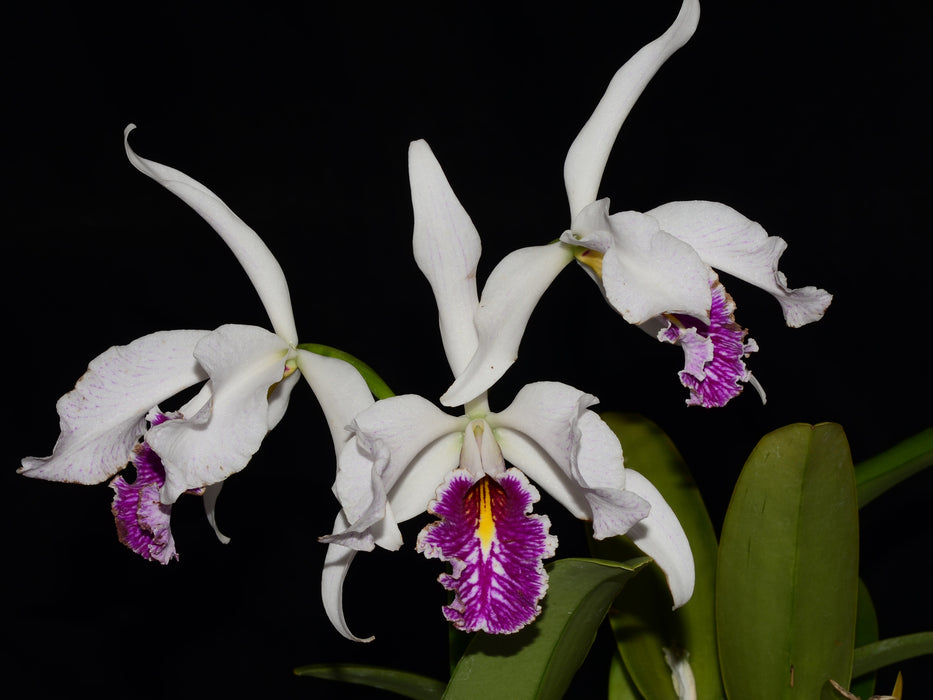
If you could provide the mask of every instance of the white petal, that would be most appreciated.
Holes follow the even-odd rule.
[[[516,359],[522,337],[532,311],[545,291],[557,275],[573,258],[571,250],[560,242],[548,245],[521,249],[510,253],[496,266],[486,283],[475,318],[475,324],[479,345],[470,362],[440,400],[446,407],[463,405],[483,393],[501,377]]]
[[[647,213],[657,219],[661,229],[692,246],[707,265],[738,277],[772,294],[781,305],[787,325],[797,327],[820,319],[832,300],[832,295],[823,290],[810,286],[793,290],[788,288],[785,275],[778,270],[779,260],[787,245],[783,239],[768,235],[762,227],[726,205],[709,201],[670,202]]]
[[[298,341],[288,289],[284,274],[277,260],[255,231],[248,226],[216,195],[201,184],[176,169],[139,157],[128,144],[128,135],[136,126],[130,123],[124,131],[125,149],[130,162],[141,172],[152,178],[181,199],[197,212],[217,232],[232,251],[244,269],[259,295],[275,331],[291,345],[296,345]]]
[[[711,304],[708,266],[691,246],[666,232],[652,216],[630,211],[608,215],[609,199],[602,199],[588,206],[574,218],[570,231],[564,233],[561,240],[604,253],[600,283],[607,301],[631,324],[641,324],[662,313],[685,313],[708,323]]]
[[[346,546],[370,550],[374,543],[393,549],[402,544],[397,524],[424,511],[436,487],[444,477],[433,474],[435,469],[450,470],[456,463],[442,457],[451,450],[447,440],[442,448],[431,449],[434,443],[450,436],[460,436],[468,419],[449,416],[423,398],[411,394],[382,400],[357,416],[350,427],[354,435],[340,452],[334,491],[352,528],[341,540]],[[388,506],[390,492],[393,506],[400,508],[398,519]],[[429,456],[437,458],[429,462],[420,460]],[[428,468],[423,475],[419,474],[426,463]]]
[[[572,217],[596,199],[601,179],[608,157],[622,124],[645,87],[663,63],[693,35],[699,19],[699,4],[697,0],[685,0],[672,26],[661,36],[641,49],[617,71],[594,112],[569,149],[564,167],[564,177]]]
[[[416,262],[432,287],[437,302],[441,334],[444,348],[454,375],[460,375],[477,347],[477,336],[472,322],[477,305],[476,268],[482,250],[479,235],[468,214],[457,199],[432,151],[424,140],[412,142],[409,149],[409,170],[414,219],[413,248]]]
[[[552,382],[541,382],[525,386],[507,410],[488,419],[500,426],[525,433],[551,460],[530,460],[527,465],[512,459],[527,457],[515,454],[514,437],[500,427],[499,434],[503,434],[500,441],[505,457],[562,503],[569,501],[568,509],[578,517],[593,520],[594,534],[598,539],[624,533],[648,513],[650,505],[637,495],[626,489],[626,472],[623,465],[621,445],[612,430],[593,412],[586,409],[597,402],[595,397],[564,384]],[[557,493],[550,489],[557,486]]]
[[[458,417],[447,414],[422,397],[415,395],[402,395],[378,401],[370,408],[359,414],[353,422],[352,429],[363,450],[371,452],[380,444],[389,453],[390,459],[382,475],[387,489],[392,489],[403,473],[421,452],[437,440],[445,436],[462,432],[468,420],[462,416]]]
[[[223,486],[222,482],[205,487],[203,495],[203,503],[208,521],[214,531],[216,536],[221,543],[227,544],[231,541],[230,537],[226,536],[219,528],[216,521],[216,503]]]
[[[437,488],[444,482],[446,474],[458,467],[463,439],[463,432],[455,432],[441,437],[420,453],[394,485],[388,495],[389,501],[397,522],[404,522],[425,512],[428,503],[435,497]]]
[[[346,622],[343,607],[343,585],[350,565],[357,551],[337,544],[329,544],[322,573],[322,599],[326,614],[336,629],[346,638],[352,641],[363,642],[371,642],[375,637],[362,638],[356,637],[350,630]],[[336,518],[333,533],[341,532],[347,528],[347,522],[342,510]]]
[[[374,399],[365,381],[358,371],[346,362],[337,358],[322,356],[299,348],[297,352],[297,360],[300,371],[311,387],[322,409],[331,432],[335,450],[337,454],[350,438],[348,427],[356,415],[373,405]]]
[[[91,361],[87,371],[77,383],[75,389],[60,398],[56,406],[60,419],[61,432],[51,456],[44,458],[28,457],[23,459],[20,472],[29,477],[86,484],[98,483],[110,477],[126,465],[133,447],[145,429],[145,416],[153,406],[206,378],[206,374],[194,358],[194,347],[209,332],[200,330],[161,331],[139,338],[128,345],[112,347]]]
[[[631,469],[626,469],[626,489],[635,493],[650,503],[651,509],[648,516],[629,530],[627,534],[644,553],[654,559],[666,576],[673,600],[674,609],[685,604],[692,596],[695,580],[695,571],[693,555],[687,538],[677,517],[658,491],[643,475]]]
[[[587,483],[587,477],[595,475],[573,474],[573,452],[575,448],[574,428],[583,410],[599,401],[595,397],[560,382],[538,382],[524,386],[507,409],[488,418],[489,422],[500,428],[510,428],[525,434],[539,445],[543,451],[551,457],[564,473],[578,482],[580,486],[607,486],[621,488],[624,484],[624,477],[620,471],[618,482],[612,483]],[[621,461],[621,447],[617,454]],[[527,474],[536,480],[535,476]]]
[[[293,373],[276,384],[275,384],[268,396],[269,411],[268,412],[268,423],[267,428],[270,431],[279,423],[286,413],[289,402],[291,392],[295,385],[299,379],[299,373]]]
[[[575,447],[574,427],[582,409],[597,402],[596,398],[565,384],[554,382],[539,382],[524,386],[509,407],[500,413],[490,415],[487,419],[495,428],[505,459],[520,469],[578,518],[591,518],[590,508],[586,500],[586,490],[589,484],[575,472],[573,454]],[[620,461],[620,478],[624,484]],[[526,440],[517,439],[521,434]]]
[[[166,472],[166,480],[161,491],[163,503],[172,503],[183,491],[219,482],[245,467],[268,431],[269,421],[268,395],[270,387],[282,380],[288,348],[287,344],[275,334],[255,326],[225,325],[203,338],[195,348],[195,356],[209,374],[213,393],[209,402],[195,414],[178,420],[167,421],[150,429],[146,439],[161,458]]]
[[[505,460],[519,469],[571,513],[574,517],[585,520],[591,518],[591,511],[585,497],[585,490],[570,477],[569,470],[561,467],[536,442],[520,431],[505,427],[494,428],[494,433],[501,449]]]

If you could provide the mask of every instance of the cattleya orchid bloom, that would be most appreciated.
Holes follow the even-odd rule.
[[[518,250],[500,264],[503,274],[522,274],[527,290],[521,304],[491,296],[483,300],[475,320],[479,336],[478,350],[440,401],[452,407],[489,388],[514,362],[530,311],[563,265],[576,258],[601,289],[607,301],[628,321],[664,341],[681,345],[685,353],[685,366],[679,377],[690,393],[688,405],[722,406],[742,390],[742,382],[751,382],[765,396],[743,360],[758,347],[732,317],[736,307],[719,280],[714,268],[746,281],[772,294],[781,305],[787,325],[797,327],[821,319],[833,296],[812,286],[791,290],[777,265],[787,243],[724,204],[705,201],[672,202],[643,213],[629,211],[610,214],[609,199],[596,199],[602,175],[617,134],[634,103],[661,65],[694,34],[699,18],[698,0],[685,0],[672,26],[660,37],[642,48],[616,73],[595,110],[569,149],[563,168],[572,224],[552,246],[551,255]],[[491,278],[486,290],[501,283]]]
[[[539,495],[529,477],[577,517],[592,521],[596,539],[627,533],[667,574],[675,607],[684,604],[692,594],[695,575],[692,554],[681,525],[658,491],[640,474],[624,468],[621,446],[613,431],[590,409],[597,398],[559,382],[537,382],[524,387],[505,411],[491,412],[484,392],[467,399],[462,416],[452,416],[418,395],[401,395],[381,400],[357,415],[349,426],[352,436],[339,455],[334,491],[342,507],[332,534],[321,539],[329,544],[322,581],[325,610],[336,628],[349,639],[365,641],[353,635],[344,619],[342,586],[355,552],[380,546],[394,551],[403,544],[398,524],[427,511],[441,519],[420,531],[416,548],[430,558],[450,562],[452,570],[438,579],[455,596],[443,613],[458,629],[502,634],[516,631],[536,618],[548,583],[542,560],[553,555],[557,544],[547,517],[530,512]],[[428,145],[420,140],[410,145],[409,161],[414,217],[413,247],[417,264],[430,282],[437,301],[443,345],[454,376],[461,373],[480,341],[473,321],[479,311],[475,275],[480,253],[480,236],[452,190]],[[520,276],[498,290],[508,298],[518,299],[522,281]]]
[[[319,398],[337,447],[347,439],[344,428],[351,415],[373,401],[363,379],[353,367],[339,359],[322,356],[299,347],[287,284],[281,267],[263,241],[212,192],[180,171],[137,156],[127,143],[132,124],[124,132],[125,150],[132,165],[186,202],[211,225],[236,256],[262,300],[275,332],[256,326],[229,324],[213,330],[181,330],[154,332],[125,345],[112,347],[91,361],[75,388],[56,403],[62,431],[50,457],[24,457],[19,472],[31,478],[93,485],[114,476],[131,461],[137,469],[133,483],[120,476],[111,484],[116,493],[113,509],[122,542],[143,556],[164,563],[177,556],[169,526],[171,506],[183,492],[204,493],[207,516],[221,540],[226,541],[214,521],[214,504],[223,480],[245,467],[265,436],[284,416],[292,389],[303,375]],[[163,413],[158,404],[200,383],[201,390],[175,412]]]

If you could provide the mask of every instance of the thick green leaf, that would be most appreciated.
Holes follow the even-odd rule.
[[[626,562],[615,562],[590,559],[563,559],[548,565],[549,583],[541,614],[534,622],[515,634],[503,635],[476,634],[456,668],[444,696],[448,700],[487,698],[507,698],[513,700],[561,698],[592,645],[596,632],[612,601],[631,577],[650,560],[646,556]]]
[[[629,676],[620,655],[617,651],[611,656],[608,683],[607,700],[644,700],[643,696],[639,694],[632,680]]]
[[[610,620],[626,669],[643,696],[656,700],[677,700],[670,669],[664,659],[663,648],[687,650],[696,683],[698,700],[716,700],[725,696],[720,676],[715,626],[715,573],[718,547],[714,528],[695,482],[681,456],[667,435],[653,422],[633,414],[605,413],[601,417],[617,434],[622,445],[626,466],[643,474],[656,486],[678,517],[687,535],[694,557],[697,575],[693,598],[677,611],[671,611],[671,599],[664,576],[657,566],[653,566],[629,584],[610,612]],[[594,556],[624,560],[639,553],[626,537],[592,543]]]
[[[863,581],[859,578],[859,584],[854,642],[855,648],[875,642],[879,639],[879,630],[876,612],[868,590]],[[876,679],[876,673],[866,673],[861,677],[854,680],[850,688],[851,692],[859,698],[868,698],[874,694]],[[853,662],[853,678],[856,675]]]
[[[734,700],[758,698],[817,698],[830,678],[847,688],[851,677],[858,587],[858,523],[856,487],[849,448],[842,428],[835,424],[805,425],[796,423],[766,435],[754,449],[738,479],[723,525],[719,554],[716,597],[720,661],[727,695]]]
[[[855,466],[859,508],[862,507],[893,486],[915,473],[933,464],[933,427],[905,440],[882,453]]]
[[[437,700],[443,696],[446,684],[432,678],[389,668],[351,664],[317,664],[295,668],[294,673],[300,676],[308,676],[362,685],[385,690],[416,700]]]
[[[853,674],[861,675],[915,657],[927,655],[933,655],[933,630],[885,639],[856,648],[854,656]]]

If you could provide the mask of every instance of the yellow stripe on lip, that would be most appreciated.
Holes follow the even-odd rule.
[[[488,558],[491,550],[491,546],[495,535],[495,524],[492,509],[492,501],[490,489],[490,477],[484,476],[476,485],[478,500],[478,521],[476,529],[476,535],[479,540],[484,559]]]

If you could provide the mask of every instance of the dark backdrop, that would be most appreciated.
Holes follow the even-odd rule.
[[[412,552],[421,519],[407,524],[405,550],[361,555],[351,571],[345,602],[353,629],[378,638],[366,647],[345,641],[325,622],[318,592],[323,549],[316,541],[333,523],[333,452],[316,401],[304,384],[295,390],[289,412],[246,470],[227,481],[218,517],[233,542],[224,548],[212,536],[196,499],[181,499],[172,520],[181,560],[167,567],[144,562],[117,543],[109,511],[110,489],[33,481],[14,474],[22,455],[48,455],[58,433],[54,401],[73,386],[92,356],[154,330],[267,322],[254,292],[231,254],[194,212],[128,165],[121,144],[123,126],[135,121],[134,146],[141,155],[177,167],[210,187],[264,237],[289,276],[300,339],[339,346],[369,361],[396,391],[438,397],[451,381],[439,341],[433,297],[411,258],[406,151],[410,139],[427,138],[484,239],[480,281],[509,250],[554,239],[568,223],[561,171],[567,148],[619,65],[670,24],[679,2],[440,7],[437,3],[335,4],[298,10],[233,3],[220,12],[171,2],[111,10],[40,5],[6,29],[4,153],[7,383],[3,526],[6,546],[4,683],[25,682],[36,698],[81,692],[124,697],[198,697],[204,692],[263,692],[269,697],[336,697],[340,686],[289,675],[299,664],[348,660],[397,666],[439,676],[446,671],[438,564]],[[662,68],[624,125],[600,189],[618,209],[645,209],[678,198],[727,202],[790,243],[782,265],[793,286],[816,284],[836,294],[825,320],[799,330],[786,329],[775,301],[761,291],[727,279],[740,319],[762,347],[749,363],[769,394],[766,407],[749,391],[722,410],[687,409],[676,375],[682,355],[624,324],[575,265],[563,272],[533,314],[518,362],[491,394],[493,409],[504,407],[524,382],[559,379],[600,396],[603,408],[642,412],[669,431],[695,473],[718,528],[742,462],[762,434],[793,421],[839,421],[858,461],[927,426],[929,263],[926,15],[917,17],[914,3],[706,2],[697,35]],[[862,511],[862,575],[874,592],[884,636],[933,628],[927,578],[933,474],[925,473]],[[580,543],[579,527],[546,502],[565,556]],[[904,665],[911,697],[933,688],[927,661]]]

